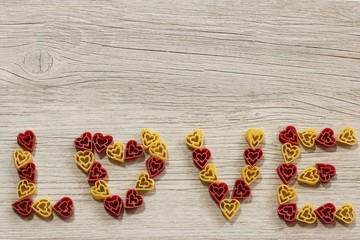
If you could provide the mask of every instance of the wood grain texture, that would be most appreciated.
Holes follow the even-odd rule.
[[[325,127],[331,127],[338,132],[345,124],[360,129],[360,40],[360,3],[348,1],[267,1],[205,1],[201,0],[181,1],[172,0],[142,1],[0,1],[0,183],[0,239],[130,239],[240,239],[288,239],[294,234],[297,239],[310,239],[316,234],[317,239],[358,239],[360,232],[357,222],[348,227],[341,224],[305,226],[299,224],[288,226],[278,219],[275,190],[280,181],[275,169],[282,160],[277,134],[285,125],[292,124],[301,128],[314,127],[319,130]],[[93,200],[85,177],[75,165],[73,139],[85,131],[111,133],[117,140],[140,139],[140,130],[145,127],[157,130],[168,144],[170,157],[165,174],[156,183],[156,191],[145,196],[145,209],[115,220],[104,211],[102,204]],[[206,138],[206,146],[210,148],[221,179],[231,185],[240,175],[240,170],[244,163],[242,153],[246,146],[244,134],[248,127],[262,127],[266,133],[265,160],[261,166],[262,178],[254,186],[251,199],[242,204],[240,213],[232,223],[227,222],[209,196],[206,187],[200,183],[189,151],[183,141],[185,134],[195,128],[203,128]],[[38,136],[34,160],[38,168],[38,189],[36,198],[47,196],[56,201],[66,194],[75,200],[76,214],[68,223],[56,217],[47,222],[37,217],[27,221],[20,218],[11,210],[10,203],[16,200],[15,190],[18,179],[11,157],[16,145],[16,133],[31,128]],[[317,162],[333,163],[338,169],[337,179],[326,187],[313,188],[297,186],[299,192],[298,205],[310,202],[317,206],[329,200],[338,206],[344,202],[350,202],[360,209],[359,147],[348,148],[339,147],[336,152],[304,152],[297,166],[301,169]],[[137,173],[145,168],[144,159],[122,166],[114,165],[104,158],[101,162],[109,170],[111,191],[123,196],[128,188],[133,186]]]

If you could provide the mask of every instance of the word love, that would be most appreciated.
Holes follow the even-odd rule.
[[[85,132],[74,140],[74,144],[76,151],[74,159],[77,166],[84,174],[89,184],[89,195],[95,200],[102,203],[102,208],[109,214],[115,218],[121,217],[124,210],[130,212],[145,205],[144,192],[155,190],[155,179],[164,172],[168,157],[167,146],[158,133],[149,129],[143,129],[140,134],[139,141],[132,139],[124,143],[109,135],[98,133]],[[337,168],[341,167],[344,161],[334,162],[320,162],[316,161],[299,170],[297,164],[304,147],[314,153],[319,147],[324,151],[333,152],[338,147],[355,145],[358,141],[353,127],[344,127],[337,135],[332,128],[325,128],[320,131],[313,128],[299,130],[293,126],[288,126],[279,132],[278,139],[281,144],[279,148],[283,161],[275,168],[280,180],[275,194],[278,202],[277,213],[282,220],[288,223],[299,222],[307,224],[313,224],[318,221],[324,224],[332,224],[336,220],[348,225],[355,221],[355,207],[350,203],[345,203],[340,206],[336,206],[330,202],[321,203],[317,205],[308,203],[298,208],[297,200],[300,193],[297,186],[314,187],[330,186],[329,183],[336,180]],[[262,129],[250,128],[243,134],[247,145],[242,153],[244,160],[244,165],[239,172],[239,177],[235,179],[231,186],[221,180],[216,168],[210,149],[204,146],[204,132],[200,129],[196,129],[188,133],[185,137],[186,146],[192,151],[190,157],[198,171],[198,176],[201,182],[207,186],[210,197],[216,204],[218,210],[228,221],[232,221],[239,213],[242,206],[251,201],[245,200],[252,196],[252,190],[261,177],[261,171],[260,167],[264,157],[262,146],[265,139],[265,135]],[[64,219],[70,218],[74,213],[74,204],[71,198],[63,197],[54,204],[47,196],[32,200],[37,190],[37,167],[33,158],[37,136],[30,130],[18,134],[17,141],[19,148],[14,150],[12,157],[19,179],[16,186],[16,192],[17,200],[11,204],[14,211],[21,217],[29,217],[34,213],[43,218],[51,218],[54,213]],[[113,193],[108,184],[109,180],[109,173],[104,167],[102,162],[97,160],[106,157],[115,165],[125,164],[136,159],[145,161],[144,170],[139,172],[133,185],[121,196]]]

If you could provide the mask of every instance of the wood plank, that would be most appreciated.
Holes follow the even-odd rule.
[[[0,2],[0,155],[0,239],[91,239],[127,238],[144,239],[206,239],[211,238],[288,239],[293,234],[300,239],[316,238],[347,239],[358,239],[360,230],[355,223],[350,226],[339,224],[325,226],[320,223],[313,226],[287,225],[278,218],[275,190],[280,181],[276,173],[276,166],[282,161],[277,134],[285,125],[292,124],[302,129],[312,127],[320,131],[323,127],[332,127],[337,133],[346,124],[360,130],[360,72],[359,68],[360,50],[359,34],[360,10],[358,2],[344,1],[291,2],[285,1],[260,2],[252,1],[104,1],[65,1],[55,3],[38,1]],[[145,196],[145,209],[132,214],[127,213],[119,220],[115,220],[104,211],[102,204],[92,199],[86,178],[75,165],[73,139],[85,131],[110,133],[118,140],[140,139],[140,130],[145,127],[157,130],[168,144],[170,157],[165,174],[156,183],[156,191]],[[260,127],[266,132],[265,159],[261,166],[262,178],[254,186],[251,200],[242,203],[240,214],[231,223],[227,222],[209,196],[206,187],[200,183],[191,159],[191,153],[184,144],[185,134],[195,128],[203,128],[206,138],[206,146],[211,149],[221,179],[231,187],[244,165],[241,152],[247,147],[243,134],[249,127]],[[48,222],[40,219],[22,220],[11,210],[10,203],[16,200],[15,190],[18,179],[12,160],[12,152],[16,147],[16,133],[31,128],[38,136],[34,160],[38,168],[38,189],[36,198],[47,196],[56,201],[66,194],[74,199],[76,208],[75,217],[68,222],[55,217]],[[358,165],[359,147],[348,148],[338,147],[335,153],[321,150],[304,152],[298,164],[299,169],[320,162],[334,164],[338,171],[337,178],[326,187],[312,188],[295,185],[299,190],[298,205],[310,202],[316,206],[329,201],[339,206],[345,202],[351,202],[356,208],[360,207]],[[138,172],[146,168],[143,160],[121,166],[115,165],[104,158],[100,162],[109,170],[111,191],[124,197],[127,188],[132,187]]]

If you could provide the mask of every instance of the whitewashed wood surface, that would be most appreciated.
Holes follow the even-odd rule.
[[[177,1],[173,0],[143,1],[28,1],[0,1],[0,239],[7,239],[291,239],[359,239],[360,230],[357,223],[347,226],[338,223],[327,226],[320,223],[312,226],[287,225],[278,218],[275,190],[280,181],[276,173],[276,166],[282,162],[277,134],[285,125],[292,124],[300,129],[314,127],[319,131],[326,126],[338,131],[347,124],[360,130],[360,3],[348,1],[266,1]],[[165,174],[156,183],[156,191],[145,196],[146,208],[115,220],[104,211],[102,204],[92,199],[86,178],[75,165],[73,139],[85,131],[108,133],[124,142],[130,139],[140,140],[140,130],[145,127],[158,131],[168,144],[170,156]],[[263,128],[266,134],[265,159],[261,165],[262,177],[254,186],[251,200],[242,203],[241,211],[231,223],[227,222],[208,194],[207,188],[198,179],[198,172],[191,159],[191,153],[183,143],[185,134],[195,128],[203,128],[207,147],[211,149],[221,179],[232,187],[234,180],[240,177],[240,170],[244,165],[242,154],[245,147],[244,132],[251,127]],[[55,201],[66,195],[72,197],[76,207],[75,216],[69,221],[63,221],[56,216],[48,222],[35,216],[32,220],[23,220],[14,213],[10,205],[16,198],[15,190],[18,179],[12,160],[12,151],[17,147],[16,138],[17,133],[31,128],[38,137],[34,160],[38,169],[38,190],[35,199],[46,195]],[[329,201],[339,206],[346,201],[360,209],[359,147],[347,148],[340,147],[334,152],[304,152],[298,164],[299,169],[320,162],[333,163],[338,169],[337,178],[326,188],[297,187],[299,205],[310,202],[317,206]],[[109,171],[111,192],[124,196],[126,189],[132,187],[138,172],[145,169],[145,160],[136,161],[125,166],[114,165],[105,158],[101,162]]]

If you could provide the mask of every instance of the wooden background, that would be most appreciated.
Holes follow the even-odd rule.
[[[338,223],[326,226],[320,223],[311,226],[287,225],[277,217],[275,189],[280,182],[274,169],[282,162],[277,134],[285,125],[292,124],[301,129],[313,127],[320,131],[323,127],[331,127],[338,132],[345,124],[360,129],[360,49],[360,2],[293,1],[203,1],[199,0],[185,1],[166,0],[150,1],[0,1],[0,239],[93,239],[161,239],[226,239],[287,239],[293,236],[297,239],[335,239],[359,239],[360,230],[357,223],[347,226]],[[102,204],[92,199],[86,178],[75,165],[73,139],[85,131],[110,133],[118,140],[140,139],[140,130],[145,127],[157,130],[168,144],[170,157],[165,174],[156,183],[156,190],[145,196],[146,208],[115,220],[104,211]],[[262,177],[254,186],[251,199],[242,203],[240,214],[231,222],[227,222],[208,194],[206,186],[200,183],[189,151],[183,141],[185,134],[195,128],[203,128],[206,138],[206,146],[210,148],[221,179],[232,186],[244,164],[242,153],[246,146],[244,134],[249,127],[260,127],[266,132],[265,159],[261,165]],[[38,189],[36,197],[49,196],[54,202],[66,195],[72,197],[76,207],[75,216],[69,221],[63,221],[56,216],[48,222],[35,216],[32,220],[23,220],[12,211],[10,204],[16,200],[15,190],[18,179],[12,160],[12,151],[17,148],[16,133],[31,128],[38,136],[34,160],[38,168]],[[298,163],[299,169],[320,162],[335,164],[338,171],[337,178],[330,184],[316,188],[295,186],[299,190],[298,205],[310,202],[317,206],[329,201],[339,206],[345,202],[351,202],[360,210],[359,159],[360,149],[356,146],[348,149],[340,147],[334,152],[304,152]],[[126,189],[132,187],[138,172],[145,169],[145,161],[141,160],[121,166],[113,164],[104,157],[100,162],[109,170],[111,192],[124,196]]]

